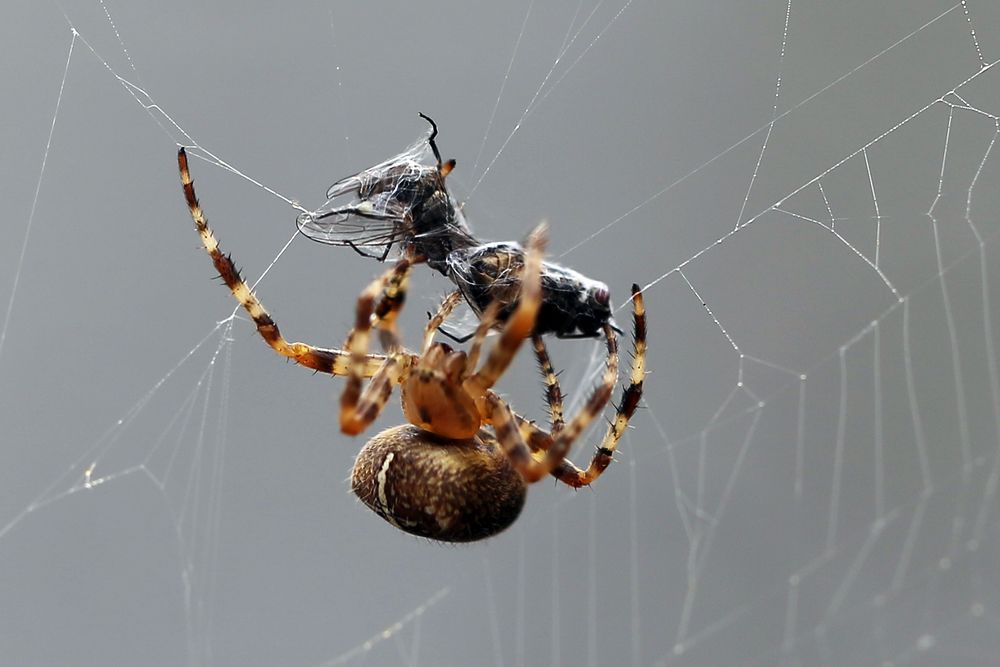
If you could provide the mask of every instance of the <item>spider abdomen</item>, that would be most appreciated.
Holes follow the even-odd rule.
[[[396,527],[415,535],[448,542],[468,542],[486,538],[504,530],[518,517],[525,500],[527,486],[491,433],[484,428],[473,438],[458,440],[444,439],[409,423],[385,430],[369,440],[359,453],[352,472],[352,487],[356,495],[370,508]]]

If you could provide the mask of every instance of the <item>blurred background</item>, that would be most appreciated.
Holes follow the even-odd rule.
[[[997,358],[1000,269],[997,245],[1000,7],[988,2],[672,2],[362,3],[132,2],[88,0],[9,5],[1,21],[5,222],[0,228],[0,649],[10,665],[997,665],[1000,627],[1000,387]],[[295,203],[318,207],[329,184],[402,151],[427,131],[418,111],[437,120],[441,152],[459,162],[448,182],[481,239],[521,239],[541,218],[550,221],[550,258],[610,284],[623,326],[630,283],[645,286],[650,345],[645,400],[610,469],[590,490],[537,483],[517,524],[492,540],[464,546],[442,545],[404,535],[355,501],[346,479],[362,440],[339,434],[335,404],[344,383],[288,365],[265,347],[218,280],[194,233],[179,187],[174,152],[187,144],[202,204],[225,249],[258,285],[258,294],[289,338],[337,347],[350,327],[356,294],[383,267],[354,253],[295,238]],[[595,341],[553,340],[549,346],[571,403],[584,397],[603,359]],[[543,390],[527,353],[499,386],[518,411],[544,420]],[[410,344],[449,283],[430,271],[417,272],[401,326]],[[572,458],[585,464],[604,426],[578,442]],[[395,398],[368,435],[403,420]]]

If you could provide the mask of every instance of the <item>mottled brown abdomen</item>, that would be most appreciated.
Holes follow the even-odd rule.
[[[525,500],[526,485],[489,431],[482,428],[474,438],[460,440],[444,439],[410,424],[406,424],[385,430],[371,439],[358,454],[352,473],[352,487],[356,495],[369,507],[392,524],[407,532],[432,539],[453,542],[469,542],[492,536],[506,528],[518,517]]]

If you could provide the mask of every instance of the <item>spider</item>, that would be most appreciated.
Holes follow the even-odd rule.
[[[341,431],[355,436],[371,424],[385,407],[394,387],[399,386],[403,411],[408,423],[385,430],[370,439],[359,452],[352,473],[352,488],[361,501],[395,527],[413,534],[440,541],[469,542],[492,536],[509,526],[519,516],[529,484],[551,475],[573,488],[591,484],[608,467],[621,437],[641,398],[645,364],[645,312],[638,286],[632,285],[635,332],[632,371],[615,417],[586,471],[578,468],[565,457],[572,444],[610,400],[618,372],[617,337],[609,324],[603,326],[608,354],[603,379],[581,410],[567,422],[563,418],[562,393],[541,337],[532,337],[536,357],[546,379],[551,430],[547,432],[514,412],[492,388],[510,364],[524,339],[530,337],[541,302],[540,270],[547,234],[544,222],[531,233],[527,244],[518,305],[505,321],[497,339],[487,353],[482,350],[488,333],[497,321],[499,302],[486,308],[467,352],[454,350],[446,343],[433,341],[436,332],[462,299],[460,291],[448,294],[426,326],[420,354],[404,349],[395,322],[404,301],[413,257],[405,256],[365,288],[357,300],[355,322],[342,349],[328,349],[286,340],[208,226],[194,190],[184,147],[177,152],[180,176],[189,211],[204,246],[225,284],[253,320],[260,335],[275,352],[308,368],[347,379],[340,401]],[[384,354],[368,352],[373,328],[378,333]],[[486,359],[477,370],[482,352]]]

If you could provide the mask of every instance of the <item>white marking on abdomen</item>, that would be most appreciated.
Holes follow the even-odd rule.
[[[386,491],[387,473],[390,465],[394,458],[395,454],[390,451],[386,456],[376,477],[377,491],[377,501],[380,507],[382,515],[394,526],[399,527],[399,525],[388,507],[388,503]]]

